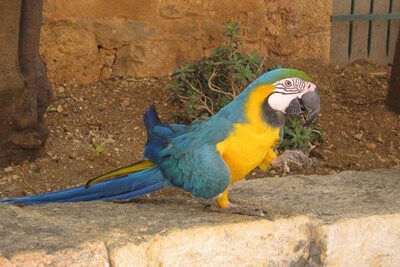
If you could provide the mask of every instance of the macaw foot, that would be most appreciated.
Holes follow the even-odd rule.
[[[316,168],[316,167],[313,161],[308,157],[306,155],[303,151],[297,150],[286,150],[278,157],[273,161],[271,165],[275,167],[282,166],[283,166],[284,173],[285,172],[290,172],[290,167],[289,169],[288,163],[293,163],[299,166],[305,166],[305,164],[309,164],[314,170],[315,172]]]
[[[228,204],[227,208],[221,208],[217,206],[213,205],[206,206],[210,211],[228,214],[238,214],[250,216],[263,217],[267,217],[268,219],[268,212],[257,209],[243,207],[241,206],[228,203]]]

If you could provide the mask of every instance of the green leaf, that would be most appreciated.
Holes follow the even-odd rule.
[[[286,133],[284,134],[288,134],[292,136],[296,136],[296,134],[289,128],[285,128],[284,132]]]
[[[56,112],[57,110],[57,108],[55,107],[50,107],[50,106],[45,110],[48,112]]]
[[[105,151],[103,147],[100,145],[96,143],[93,143],[93,147],[94,147],[96,152],[100,154],[104,152]]]

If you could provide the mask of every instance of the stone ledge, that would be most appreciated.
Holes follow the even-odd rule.
[[[239,183],[232,190],[232,200],[245,206],[256,207],[269,211],[273,221],[262,218],[214,213],[204,209],[204,202],[191,198],[177,190],[171,190],[129,203],[88,203],[58,204],[23,208],[7,205],[0,205],[0,266],[90,266],[130,266],[157,265],[174,266],[178,265],[213,266],[224,264],[239,265],[249,265],[336,266],[395,266],[400,260],[400,166],[389,170],[378,170],[366,172],[346,172],[331,176],[295,176],[252,180]]]

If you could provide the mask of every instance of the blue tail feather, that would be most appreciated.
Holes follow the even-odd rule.
[[[158,153],[162,147],[166,145],[166,139],[153,132],[153,128],[158,125],[163,125],[158,115],[154,106],[151,106],[145,113],[143,118],[143,122],[147,132],[147,140],[143,155],[143,157],[157,163],[158,161]]]
[[[114,200],[131,199],[160,189],[164,187],[170,186],[170,182],[164,178],[157,165],[149,169],[132,173],[124,177],[112,179],[94,184],[92,187],[88,188],[81,186],[69,189],[32,196],[18,198],[4,199],[0,199],[0,203],[12,203],[24,205],[69,202],[88,201],[94,201],[98,200],[107,201]]]
[[[149,107],[144,115],[143,120],[146,130],[148,130],[157,125],[162,123],[160,119],[154,106]]]
[[[169,136],[170,137],[184,130],[188,126],[176,124],[166,124],[161,121],[157,114],[156,110],[153,106],[148,109],[144,115],[143,120],[147,133],[147,140],[144,152],[143,157],[159,164],[159,152],[168,145]]]
[[[131,199],[156,191],[165,187],[165,182],[159,182],[157,183],[156,183],[147,187],[143,188],[139,190],[132,191],[127,193],[115,196],[107,197],[105,197],[99,200],[105,201],[116,200],[127,200]]]

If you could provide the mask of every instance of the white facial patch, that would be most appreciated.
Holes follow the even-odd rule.
[[[272,109],[279,111],[285,114],[286,114],[285,110],[289,105],[291,101],[297,97],[297,96],[293,94],[288,94],[288,95],[277,93],[273,93],[268,99],[268,103]]]
[[[304,81],[304,80],[298,77],[294,77],[292,78],[288,78],[280,80],[274,83],[275,89],[274,93],[268,98],[268,103],[271,107],[273,109],[281,112],[286,113],[285,111],[293,99],[300,98],[307,92],[313,91],[317,88],[314,83]]]

